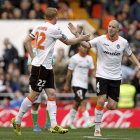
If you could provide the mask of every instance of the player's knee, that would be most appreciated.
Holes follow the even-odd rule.
[[[48,96],[50,97],[48,98],[56,98],[56,93],[54,92],[50,92]]]
[[[118,107],[115,105],[108,105],[110,111],[111,110],[114,110]]]

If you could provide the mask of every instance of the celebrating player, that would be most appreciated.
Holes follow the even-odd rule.
[[[90,128],[94,126],[95,125],[91,123],[89,114],[87,110],[86,109],[86,103],[85,96],[88,86],[88,72],[90,68],[93,76],[95,76],[94,69],[93,61],[91,56],[87,55],[87,51],[88,49],[83,47],[83,46],[79,44],[79,48],[78,46],[79,51],[78,53],[71,57],[69,64],[67,76],[66,81],[66,83],[64,87],[65,90],[69,90],[69,83],[72,75],[73,73],[72,82],[72,88],[75,94],[75,101],[73,106],[71,110],[70,109],[69,117],[70,115],[67,125],[69,127],[72,129],[76,129],[74,125],[72,123],[75,117],[79,106],[81,105],[81,108],[83,116],[85,120],[86,126],[88,128]]]
[[[88,42],[84,41],[80,42],[85,48],[97,47],[97,69],[96,73],[97,99],[97,104],[95,108],[95,129],[94,136],[102,136],[101,133],[100,126],[103,114],[103,108],[107,109],[112,110],[116,109],[119,98],[120,87],[122,74],[121,67],[121,62],[123,54],[124,51],[130,60],[137,65],[138,69],[140,69],[140,64],[133,53],[132,52],[129,45],[128,41],[122,37],[118,35],[119,28],[119,24],[116,20],[112,20],[109,22],[108,29],[108,34],[97,37],[94,39]],[[72,23],[69,23],[69,28],[72,33],[77,37],[80,35],[77,33],[77,29],[74,27]],[[106,96],[108,100],[108,102],[104,102],[106,101]]]
[[[30,55],[32,59],[32,67],[30,79],[31,90],[28,96],[23,101],[17,116],[11,120],[14,130],[15,134],[19,136],[21,135],[21,121],[23,116],[32,105],[33,103],[38,97],[43,88],[48,96],[47,107],[50,116],[51,126],[50,131],[53,133],[59,133],[63,134],[68,132],[68,129],[65,129],[61,127],[57,124],[56,117],[56,112],[57,108],[56,103],[56,95],[54,85],[54,77],[51,64],[53,55],[54,46],[57,39],[58,39],[68,45],[79,43],[80,41],[84,41],[88,39],[91,35],[83,35],[83,33],[77,38],[72,39],[68,39],[57,26],[54,25],[56,24],[58,17],[58,13],[56,8],[47,8],[46,13],[45,12],[46,19],[45,23],[36,26],[26,39],[25,42],[25,46]],[[32,50],[31,41],[33,40],[36,39],[37,41],[38,52],[36,56],[34,54]]]
[[[33,121],[34,127],[33,131],[37,131],[39,132],[43,131],[39,128],[37,120],[38,120],[38,108],[41,101],[42,96],[44,96],[47,101],[48,98],[44,90],[45,89],[43,89],[38,98],[32,105],[32,107],[31,112]],[[45,129],[49,131],[50,131],[50,120],[49,113],[47,109],[47,106],[46,109],[46,116],[47,116],[45,125]],[[28,64],[27,62],[28,66],[29,73],[31,73],[32,66],[31,63],[31,58],[29,54],[28,57]],[[36,57],[37,53],[37,47],[35,48],[33,48],[33,52]],[[52,65],[54,65],[53,58],[52,60]],[[29,86],[30,91],[31,89],[31,87]]]

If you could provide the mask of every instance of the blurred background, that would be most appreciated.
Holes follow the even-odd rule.
[[[91,33],[91,39],[96,37],[107,33],[108,24],[112,19],[116,19],[119,23],[120,30],[118,34],[128,40],[128,41],[133,52],[140,62],[140,0],[64,0],[8,0],[0,0],[0,107],[1,111],[2,111],[8,108],[19,108],[23,100],[29,92],[29,75],[27,65],[28,53],[24,46],[24,40],[36,25],[43,23],[45,20],[44,14],[48,6],[49,7],[54,7],[58,9],[59,19],[56,25],[60,27],[60,28],[67,37],[70,38],[74,37],[67,28],[70,21],[75,25],[79,25],[79,34],[83,30],[85,34]],[[57,104],[58,108],[66,109],[70,109],[73,103],[74,95],[70,89],[69,92],[65,92],[63,88],[65,83],[67,71],[68,64],[70,57],[78,52],[78,48],[77,44],[75,45],[67,46],[57,40],[55,47],[54,56],[54,63],[55,77],[57,97]],[[125,102],[118,103],[118,108],[126,108],[123,113],[131,108],[139,110],[140,106],[140,71],[137,71],[137,67],[129,61],[127,57],[124,54],[122,61],[122,83],[120,93],[120,100]],[[89,70],[88,83],[88,90],[87,97],[88,101],[87,105],[88,109],[94,109],[96,102],[96,85],[95,78],[91,76],[90,72]],[[88,54],[92,56],[94,63],[96,69],[96,48],[88,50]],[[46,107],[46,101],[42,98],[40,109]],[[35,47],[37,42],[32,42],[32,46]],[[3,126],[5,122],[1,122],[0,126]],[[140,124],[138,124],[134,127],[140,127]],[[10,124],[5,125],[9,126]]]

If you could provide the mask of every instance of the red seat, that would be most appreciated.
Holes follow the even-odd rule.
[[[100,4],[95,4],[94,6],[93,4],[92,11],[92,17],[95,18],[100,18],[102,10],[102,5]]]
[[[108,29],[108,25],[110,21],[115,19],[115,17],[110,15],[107,15],[105,14],[102,21],[102,28],[104,29]]]

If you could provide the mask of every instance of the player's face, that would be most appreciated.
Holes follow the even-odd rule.
[[[81,44],[79,47],[79,51],[83,54],[85,55],[87,53],[88,49],[83,47]]]
[[[108,32],[109,36],[113,37],[114,36],[118,33],[119,29],[117,23],[115,22],[110,22],[108,26]]]

